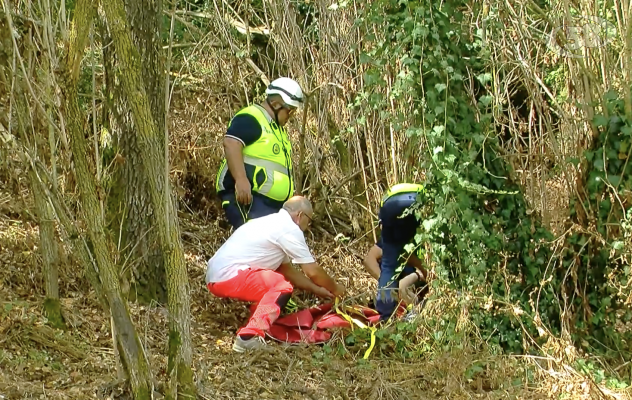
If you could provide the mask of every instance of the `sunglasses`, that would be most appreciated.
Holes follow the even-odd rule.
[[[301,213],[301,214],[307,217],[309,221],[308,225],[309,224],[311,224],[313,220],[312,217],[311,217],[306,214],[302,212]]]
[[[289,115],[293,115],[297,110],[297,108],[295,107],[293,107],[285,105],[282,107],[287,110],[288,114]]]

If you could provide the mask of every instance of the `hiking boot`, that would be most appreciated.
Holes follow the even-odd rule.
[[[233,345],[233,350],[237,352],[242,353],[248,351],[261,349],[266,347],[266,343],[263,337],[257,336],[252,337],[251,339],[245,340],[238,336],[237,336]]]

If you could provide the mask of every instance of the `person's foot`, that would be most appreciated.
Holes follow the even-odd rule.
[[[242,353],[248,351],[261,349],[266,347],[266,343],[263,337],[259,336],[255,336],[249,339],[243,339],[239,336],[237,336],[233,345],[233,350],[237,352]]]

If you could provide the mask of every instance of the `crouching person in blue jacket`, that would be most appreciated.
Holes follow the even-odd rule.
[[[417,195],[424,190],[422,185],[416,184],[402,183],[391,187],[383,198],[379,213],[379,217],[381,225],[381,237],[364,258],[363,263],[368,272],[378,280],[378,287],[375,306],[380,315],[380,320],[388,320],[397,309],[399,302],[398,290],[401,279],[408,277],[404,282],[406,286],[412,283],[421,290],[418,297],[420,302],[426,295],[428,291],[428,273],[423,266],[421,261],[415,253],[409,254],[405,249],[406,245],[413,241],[419,224],[413,212],[402,218],[405,211],[416,202]],[[398,274],[397,268],[407,260],[406,267]],[[410,276],[415,273],[416,279]]]

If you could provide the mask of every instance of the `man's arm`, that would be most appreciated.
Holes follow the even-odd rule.
[[[224,137],[223,144],[225,155],[229,170],[235,181],[247,180],[246,172],[243,157],[242,150],[244,146],[242,142],[232,137]]]
[[[311,281],[317,285],[326,289],[336,296],[340,296],[344,294],[344,287],[335,282],[317,262],[310,263],[300,264],[301,268],[305,274]]]
[[[428,278],[428,274],[427,270],[423,267],[423,263],[422,262],[414,252],[413,254],[411,254],[408,260],[408,264],[419,270],[423,275],[424,278],[427,282]]]
[[[261,127],[255,118],[247,114],[242,114],[233,118],[224,138],[223,144],[225,156],[229,170],[235,182],[235,192],[237,201],[242,204],[248,204],[252,201],[251,189],[251,185],[247,177],[243,156],[243,148],[256,142],[261,136]]]
[[[380,267],[379,262],[382,256],[382,250],[378,245],[374,245],[369,251],[363,260],[363,264],[368,273],[376,279],[379,280],[380,275],[381,271]]]
[[[315,260],[310,251],[307,245],[303,234],[298,227],[296,229],[281,236],[276,240],[294,264],[299,264],[302,270],[309,279],[315,284],[327,290],[336,296],[342,296],[345,291],[344,286],[336,283]]]
[[[278,268],[277,272],[281,273],[285,278],[297,288],[309,291],[323,297],[333,297],[332,293],[326,289],[315,284],[303,274],[298,271],[290,264],[284,263]]]

